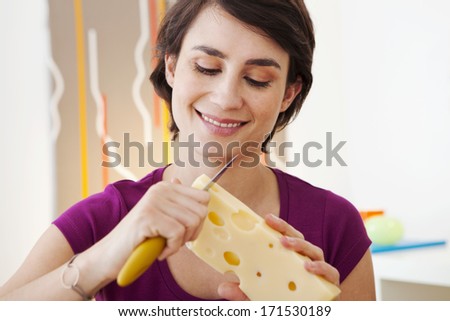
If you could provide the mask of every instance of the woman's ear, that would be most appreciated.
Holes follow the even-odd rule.
[[[166,80],[170,87],[173,87],[174,80],[174,76],[176,63],[176,59],[174,55],[165,54],[165,74]]]
[[[282,112],[286,111],[293,101],[301,91],[302,87],[302,81],[300,77],[295,81],[295,82],[287,86],[285,93],[285,95],[283,99],[281,108],[280,112]]]

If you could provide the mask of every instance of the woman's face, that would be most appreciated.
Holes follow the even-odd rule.
[[[258,143],[258,151],[266,135],[272,131],[279,113],[286,110],[301,88],[299,83],[286,87],[286,82],[289,64],[289,55],[272,39],[255,32],[234,17],[217,7],[208,7],[201,11],[186,34],[178,57],[166,56],[166,77],[169,84],[173,89],[172,98],[173,117],[179,129],[179,141],[188,141],[189,135],[194,134],[195,141],[200,143],[202,152],[205,143],[213,141],[218,142],[225,152],[230,144],[242,146],[246,142]]]

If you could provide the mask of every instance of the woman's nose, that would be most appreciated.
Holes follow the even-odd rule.
[[[212,102],[224,110],[235,109],[241,108],[243,104],[243,100],[239,84],[239,80],[231,77],[226,78],[224,77],[220,82],[216,83],[216,87],[214,88],[212,98]]]

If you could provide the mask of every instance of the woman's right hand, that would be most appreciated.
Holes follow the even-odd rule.
[[[157,236],[164,236],[167,240],[166,249],[161,253],[160,260],[174,253],[187,241],[194,239],[199,232],[203,220],[207,214],[207,208],[210,193],[185,186],[176,180],[172,182],[161,182],[154,185],[147,191],[141,199],[113,230],[98,242],[78,256],[73,264],[77,267],[79,275],[78,286],[82,288],[84,292],[91,295],[117,278],[119,272],[136,246],[146,239]],[[76,292],[62,286],[61,276],[67,269],[67,263],[74,253],[68,241],[57,227],[52,224],[41,237],[16,273],[0,288],[0,300],[80,300],[81,296]]]
[[[99,253],[104,260],[105,268],[111,279],[115,279],[135,247],[148,238],[159,236],[166,238],[166,247],[158,258],[162,260],[173,254],[187,242],[195,239],[200,231],[203,221],[206,216],[210,193],[183,185],[176,179],[171,182],[160,182],[150,187],[141,199],[118,225],[102,240],[93,246],[92,250]]]

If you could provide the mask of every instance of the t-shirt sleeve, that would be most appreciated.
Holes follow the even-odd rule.
[[[57,218],[53,223],[63,234],[69,243],[75,253],[79,253],[87,249],[97,242],[110,232],[119,222],[123,216],[122,214],[126,212],[126,208],[123,202],[120,194],[114,185],[108,185],[103,192],[90,196],[72,206]]]
[[[344,280],[359,262],[369,247],[371,243],[358,210],[347,200],[329,191],[326,201],[324,226],[324,233],[323,233],[326,257],[326,261],[340,271],[340,283]]]

